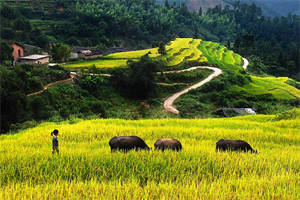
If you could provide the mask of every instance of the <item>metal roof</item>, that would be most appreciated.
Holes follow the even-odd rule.
[[[42,55],[34,54],[32,55],[23,57],[19,57],[19,59],[32,60],[36,60],[49,57],[51,56],[47,55]]]

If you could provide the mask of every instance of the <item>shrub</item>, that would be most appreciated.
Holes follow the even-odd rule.
[[[151,95],[155,93],[156,86],[155,79],[155,74],[158,70],[161,64],[157,61],[154,61],[149,58],[148,55],[144,55],[138,62],[132,61],[127,62],[130,68],[114,72],[109,81],[117,88],[127,96],[136,99],[142,99],[147,98]]]
[[[291,110],[290,110],[277,114],[275,120],[287,120],[296,119],[300,119],[300,110],[299,108],[295,108]]]

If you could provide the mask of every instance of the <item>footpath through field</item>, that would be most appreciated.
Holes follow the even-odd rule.
[[[213,73],[205,79],[185,89],[174,94],[168,98],[164,101],[164,108],[169,112],[171,112],[175,114],[179,114],[179,111],[174,107],[173,102],[182,95],[188,92],[193,89],[195,89],[203,85],[221,74],[222,74],[222,70],[218,68],[205,66],[195,66],[197,67],[193,67],[186,70],[173,71],[165,72],[163,73],[179,73],[183,71],[191,71],[197,69],[209,69],[214,71],[214,73]]]
[[[169,112],[171,112],[175,114],[179,114],[179,112],[173,105],[174,101],[182,95],[188,92],[193,89],[195,89],[201,86],[210,81],[214,78],[222,74],[222,70],[218,68],[205,66],[196,66],[187,69],[181,70],[171,71],[167,71],[163,72],[164,74],[179,73],[196,70],[197,69],[209,69],[214,71],[214,73],[209,76],[205,79],[183,90],[178,92],[167,98],[164,102],[164,108]],[[74,77],[79,75],[78,73],[74,72],[70,72],[70,78],[63,80],[57,81],[50,83],[43,87],[43,89],[39,91],[33,93],[27,94],[27,96],[31,96],[40,94],[44,91],[48,89],[48,87],[61,83],[66,82],[71,82],[74,78]],[[246,70],[249,63],[247,59],[243,58],[244,63],[242,68]],[[89,73],[89,75],[97,75],[109,77],[112,75],[110,74],[93,74]],[[164,83],[160,83],[161,85],[165,85]],[[160,75],[161,72],[156,73]]]
[[[245,70],[246,70],[249,63],[247,59],[242,57],[243,61],[244,61],[243,68]]]
[[[176,114],[179,114],[179,112],[175,107],[173,104],[175,100],[181,96],[182,95],[189,92],[191,90],[200,87],[206,83],[210,81],[214,78],[222,74],[222,70],[218,68],[205,66],[195,66],[197,67],[192,67],[188,69],[175,71],[172,71],[162,72],[166,74],[169,73],[179,73],[187,71],[190,71],[201,68],[202,69],[209,69],[214,71],[214,73],[213,73],[205,79],[183,90],[178,92],[167,98],[164,102],[164,109],[169,112]],[[249,63],[247,59],[243,58],[244,63],[242,68],[246,70]]]
[[[42,90],[32,93],[25,95],[27,96],[31,96],[40,94],[44,91],[48,89],[48,87],[61,83],[66,82],[71,82],[73,80],[74,76],[72,74],[71,77],[67,79],[57,81],[53,82],[50,83],[44,86]]]

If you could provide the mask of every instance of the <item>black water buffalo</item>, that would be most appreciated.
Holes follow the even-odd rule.
[[[182,150],[182,146],[180,142],[178,140],[174,139],[166,139],[162,138],[164,139],[158,139],[154,144],[154,146],[156,150],[160,150],[164,151],[166,149],[175,150],[173,151],[178,151]]]
[[[112,152],[117,150],[121,150],[126,152],[133,149],[137,150],[141,150],[143,149],[148,150],[150,149],[144,141],[140,138],[136,136],[116,136],[118,137],[113,137],[109,142],[110,147]]]
[[[246,142],[241,140],[236,140],[220,139],[216,144],[216,150],[219,151],[227,151],[225,150],[234,151],[241,151],[246,152],[250,151],[252,153],[257,153],[257,151],[254,151],[250,145]]]

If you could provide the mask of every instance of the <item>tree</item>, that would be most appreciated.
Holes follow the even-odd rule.
[[[231,45],[229,40],[228,39],[226,46],[228,49],[231,49]]]
[[[234,46],[234,50],[237,51],[238,51],[240,47],[241,41],[240,37],[239,36],[235,39]]]
[[[203,13],[202,8],[201,6],[198,11],[198,15],[201,16],[202,16]]]
[[[156,86],[155,79],[155,75],[159,68],[161,63],[151,60],[147,54],[138,61],[128,61],[129,69],[121,69],[118,71],[114,72],[110,79],[112,85],[116,87],[125,95],[130,97],[134,99],[143,99],[147,98],[153,94],[154,94]]]
[[[0,11],[0,15],[5,18],[10,19],[15,19],[17,17],[16,10],[9,6],[4,4],[1,9]]]
[[[129,85],[132,91],[131,94],[133,98],[138,98],[138,99],[142,98],[147,98],[152,94],[154,93],[156,86],[155,79],[155,75],[158,69],[160,64],[157,62],[151,60],[148,55],[144,55],[139,61],[135,62],[133,61],[129,62],[130,73],[129,74]]]
[[[168,0],[165,0],[165,3],[164,3],[166,7],[166,8],[170,8],[170,6]]]
[[[50,53],[52,57],[55,62],[63,62],[68,60],[70,56],[71,50],[69,46],[61,43],[56,43],[52,45],[50,49]]]
[[[7,42],[2,41],[0,45],[0,63],[3,63],[5,61],[13,61],[13,55],[12,57],[13,49],[9,44],[8,46]]]
[[[167,55],[166,54],[165,44],[162,42],[160,42],[159,45],[158,53],[160,53],[163,57],[163,55]]]

